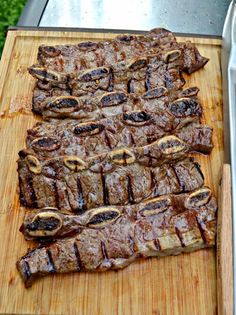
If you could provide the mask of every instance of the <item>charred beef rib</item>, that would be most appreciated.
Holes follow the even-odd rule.
[[[160,87],[151,90],[141,95],[133,94],[129,94],[122,92],[112,92],[103,94],[101,97],[92,97],[88,98],[65,95],[53,96],[53,94],[43,91],[35,90],[34,99],[33,111],[41,115],[45,118],[75,118],[81,121],[86,121],[94,119],[99,119],[123,113],[128,111],[141,110],[158,113],[162,110],[166,111],[171,115],[179,117],[194,114],[198,108],[198,115],[201,115],[201,106],[196,96],[199,90],[197,87],[194,87],[183,90],[169,90],[164,87]]]
[[[185,142],[173,135],[164,137],[148,146],[132,148],[124,148],[115,150],[88,158],[83,160],[77,156],[61,156],[54,158],[41,161],[35,156],[30,154],[26,151],[21,151],[21,155],[18,161],[18,167],[20,190],[20,198],[22,205],[39,208],[46,207],[55,207],[72,211],[81,211],[99,206],[116,204],[120,205],[136,203],[144,199],[164,194],[190,191],[199,187],[203,184],[203,178],[199,167],[188,159],[181,162],[173,162],[173,160],[185,158],[187,152],[194,150],[193,143],[191,147]],[[170,164],[161,165],[170,161]],[[195,143],[198,149],[199,144]]]
[[[57,212],[52,209],[47,209],[37,212],[32,212],[25,220],[22,230],[27,238],[44,237],[56,237],[65,236],[72,231],[78,233],[73,237],[65,238],[45,246],[41,246],[30,251],[17,262],[17,267],[27,287],[31,286],[35,279],[49,274],[88,271],[103,271],[111,269],[122,269],[139,258],[155,256],[159,257],[193,251],[202,248],[215,245],[216,215],[217,208],[216,201],[209,188],[204,187],[190,194],[172,195],[163,196],[149,200],[137,205],[120,207],[112,206],[93,209],[80,216],[74,216]]]
[[[25,153],[34,155],[41,160],[66,155],[75,155],[84,158],[89,157],[123,147],[140,147],[154,142],[168,135],[174,135],[185,142],[197,152],[206,153],[210,153],[212,146],[212,128],[206,125],[202,125],[194,121],[197,117],[174,118],[169,115],[164,115],[151,114],[141,111],[115,116],[97,121],[79,123],[75,120],[51,120],[47,122],[38,122],[33,129],[28,130],[27,143],[27,148],[19,152],[20,156]]]
[[[121,35],[111,40],[96,42],[86,41],[88,42],[82,42],[76,45],[65,45],[47,46],[43,45],[39,47],[38,56],[38,63],[51,70],[68,73],[76,72],[90,68],[99,67],[106,65],[112,65],[139,57],[154,55],[158,55],[160,59],[166,61],[174,58],[177,56],[181,56],[181,65],[183,70],[189,74],[197,70],[202,67],[208,62],[207,58],[201,56],[196,47],[189,42],[183,43],[178,43],[172,32],[162,28],[155,28],[143,36]]]

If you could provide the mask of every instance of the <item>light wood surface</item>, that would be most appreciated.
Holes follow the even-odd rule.
[[[232,245],[232,210],[231,187],[231,172],[229,164],[223,164],[222,178],[219,191],[219,206],[218,217],[217,240],[217,289],[218,311],[218,315],[233,315],[233,268]]]
[[[184,254],[177,257],[168,257],[160,259],[150,259],[137,262],[122,271],[116,272],[112,271],[101,274],[81,273],[47,277],[34,284],[32,288],[26,290],[16,270],[15,263],[20,256],[26,253],[27,249],[33,245],[26,242],[18,230],[23,219],[24,209],[20,207],[18,199],[18,183],[16,165],[18,151],[24,147],[26,132],[38,119],[30,111],[32,92],[34,81],[27,72],[27,67],[33,64],[36,60],[38,45],[43,44],[59,44],[76,43],[83,40],[112,38],[115,34],[69,33],[64,32],[28,31],[9,31],[0,67],[0,187],[0,237],[1,241],[0,258],[0,314],[36,314],[125,315],[216,315],[217,296],[216,291],[216,262],[214,249],[203,250],[189,254]],[[187,86],[197,85],[200,89],[199,96],[205,109],[203,121],[214,127],[214,148],[210,156],[198,156],[197,159],[202,166],[206,184],[210,186],[216,195],[219,180],[223,157],[222,110],[222,96],[220,66],[220,41],[208,39],[192,39],[197,45],[202,54],[211,59],[205,68],[187,78]]]

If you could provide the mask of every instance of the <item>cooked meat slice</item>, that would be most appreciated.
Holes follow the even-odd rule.
[[[183,69],[188,73],[192,72],[203,66],[208,60],[207,58],[201,56],[195,46],[188,41],[185,45],[179,44],[173,34],[169,31],[162,28],[157,28],[152,30],[143,36],[121,35],[114,39],[101,42],[93,42],[89,41],[80,43],[76,45],[63,45],[47,46],[43,45],[39,47],[38,56],[38,62],[42,65],[49,69],[61,72],[69,73],[100,66],[115,64],[124,61],[130,60],[134,58],[156,54],[163,60],[173,60],[180,55]],[[189,56],[186,59],[185,55]]]
[[[175,136],[166,136],[149,145],[143,147],[129,148],[122,148],[88,158],[84,160],[77,156],[59,156],[55,158],[40,161],[37,157],[26,150],[20,152],[20,158],[18,161],[19,182],[21,186],[21,191],[20,196],[22,204],[29,207],[55,207],[72,211],[76,211],[80,212],[87,209],[99,206],[113,204],[119,205],[136,203],[148,197],[161,195],[169,193],[177,193],[186,191],[190,191],[199,187],[203,184],[203,178],[198,166],[188,159],[183,161],[174,163],[173,160],[185,158],[187,152],[194,150],[194,145],[190,146],[185,142]],[[161,165],[170,161],[170,164]]]
[[[200,103],[196,96],[199,90],[196,87],[184,90],[176,90],[178,91],[168,90],[162,86],[151,90],[141,95],[122,93],[124,92],[115,92],[105,93],[98,97],[92,97],[88,99],[87,97],[79,97],[68,95],[52,96],[51,98],[50,94],[54,95],[53,89],[51,91],[40,91],[36,88],[36,98],[33,107],[33,112],[43,115],[44,118],[75,118],[82,122],[94,119],[99,119],[116,115],[121,114],[128,111],[143,110],[161,115],[161,111],[168,112],[169,115],[181,118],[191,116],[201,116],[202,110]]]
[[[191,117],[182,119],[165,120],[166,115],[160,116],[140,111],[113,117],[97,121],[79,123],[75,120],[52,120],[48,122],[43,122],[37,123],[33,129],[28,130],[27,145],[27,151],[36,156],[41,160],[66,155],[75,155],[81,158],[85,158],[124,147],[140,147],[154,142],[170,134],[175,135],[192,147],[194,151],[205,153],[209,153],[212,148],[212,128],[206,125],[201,125],[195,122],[189,123]],[[186,126],[180,128],[178,127],[186,122]],[[20,152],[20,154],[24,153],[25,149]]]
[[[30,251],[17,262],[17,267],[27,288],[31,286],[35,279],[49,274],[88,271],[102,271],[123,268],[139,258],[155,256],[159,257],[187,252],[214,245],[215,243],[217,205],[210,188],[204,187],[189,194],[169,195],[151,199],[137,205],[118,207],[112,206],[93,209],[80,216],[74,216],[57,212],[52,209],[46,209],[38,212],[34,211],[26,217],[22,230],[27,238],[56,238],[68,235],[68,233],[77,233],[72,237],[62,239],[45,246],[41,246]]]
[[[122,62],[122,63],[104,67],[100,67],[89,69],[75,73],[66,74],[54,71],[51,70],[39,65],[34,65],[29,68],[29,73],[36,78],[44,82],[49,82],[45,86],[46,91],[48,91],[49,87],[55,87],[66,88],[71,90],[72,95],[83,97],[87,99],[91,97],[103,95],[106,92],[119,92],[128,93],[143,94],[144,92],[157,87],[165,87],[168,89],[180,89],[185,83],[178,62],[166,62],[160,61],[158,56],[152,56],[139,59],[126,63]],[[44,85],[40,84],[40,89],[44,89]]]

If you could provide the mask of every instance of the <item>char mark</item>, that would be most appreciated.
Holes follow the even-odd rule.
[[[180,241],[182,247],[185,247],[185,245],[183,241],[182,235],[180,231],[176,226],[175,229],[176,234],[178,237]]]
[[[158,239],[154,239],[154,244],[158,252],[159,251],[161,250],[160,243]]]
[[[127,175],[126,178],[127,184],[128,200],[130,204],[134,204],[135,202],[133,193],[131,179],[129,175]]]
[[[193,162],[194,165],[201,176],[203,180],[205,179],[204,176],[204,174],[203,174],[201,169],[199,163],[195,162]]]
[[[104,131],[105,141],[106,145],[110,148],[108,149],[112,149],[112,147],[110,139],[107,133],[105,132]]]
[[[107,260],[109,259],[105,244],[102,240],[101,242],[101,248],[102,254],[104,259]]]
[[[82,268],[82,264],[81,260],[80,255],[77,244],[76,243],[75,241],[73,245],[74,247],[74,252],[76,259],[77,265],[77,269],[79,272]]]
[[[105,175],[101,172],[101,177],[103,192],[103,201],[104,205],[108,205],[110,204],[109,197],[109,193],[108,189],[106,185],[106,179]]]
[[[50,250],[51,249],[47,249],[46,251],[48,258],[48,270],[50,273],[54,273],[56,272],[56,268],[54,264],[53,257],[52,259],[52,254]]]
[[[81,211],[85,211],[87,209],[85,199],[84,200],[82,185],[79,177],[77,177],[77,181],[78,197],[78,210]]]
[[[180,180],[178,175],[174,166],[170,165],[170,167],[173,171],[177,180],[178,184],[180,188],[180,193],[182,193],[186,192],[185,184],[180,181],[182,180]]]

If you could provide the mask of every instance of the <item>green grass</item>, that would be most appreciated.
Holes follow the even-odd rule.
[[[11,25],[11,26],[16,25],[17,22],[24,6],[26,4],[27,0],[0,0],[0,57],[4,46],[7,28]]]

